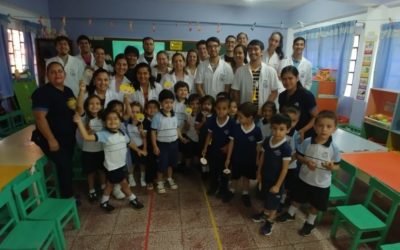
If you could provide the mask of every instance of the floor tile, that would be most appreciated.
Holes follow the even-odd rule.
[[[182,228],[184,230],[189,230],[201,228],[207,228],[212,227],[212,225],[210,221],[209,213],[207,208],[202,208],[198,209],[189,209],[181,210],[181,214]]]
[[[293,245],[296,250],[307,250],[311,249],[326,250],[333,250],[337,249],[332,243],[331,241],[327,240],[323,240],[321,241],[316,241],[305,243],[299,244],[295,244]]]
[[[180,209],[193,209],[206,206],[206,203],[204,199],[204,195],[201,193],[195,194],[191,192],[180,192]]]
[[[238,213],[236,208],[234,207],[220,207],[216,208],[213,208],[213,212],[216,222],[219,227],[223,226],[236,225],[241,225],[245,223],[245,222],[242,216]]]
[[[154,249],[154,250],[158,249],[167,250],[179,250],[183,249],[182,238],[182,233],[180,229],[176,231],[155,232],[151,232],[149,236],[149,249]]]
[[[158,211],[163,210],[174,210],[179,211],[180,204],[179,201],[179,193],[167,193],[165,194],[155,194],[154,197],[154,210]]]
[[[88,217],[83,225],[81,225],[81,229],[78,234],[79,236],[90,235],[111,235],[114,229],[114,227],[116,223],[118,215],[118,213],[104,214],[91,213]]]
[[[217,243],[215,239],[214,232],[212,228],[196,228],[198,229],[183,230],[183,249],[188,250],[192,250],[197,249],[195,250],[206,249],[218,249],[218,247]]]
[[[181,220],[179,211],[171,210],[166,210],[162,211],[153,211],[152,216],[152,221],[150,229],[150,232],[157,232],[168,231],[181,230]]]
[[[224,249],[248,249],[255,248],[256,244],[254,240],[252,239],[251,234],[246,226],[247,225],[236,225],[232,226],[228,226],[220,227],[218,229],[220,235],[221,241],[224,247]]]
[[[133,234],[116,234],[112,235],[110,243],[109,250],[140,250],[144,248],[143,244],[144,242],[145,235],[142,233],[135,233]]]
[[[132,208],[125,208],[120,210],[120,212],[116,221],[115,227],[112,234],[134,233],[144,232],[146,231],[147,219],[147,209],[143,209],[139,211],[131,209]]]
[[[108,249],[111,237],[110,233],[105,235],[85,236],[78,236],[75,240],[72,247],[73,250],[104,250]]]

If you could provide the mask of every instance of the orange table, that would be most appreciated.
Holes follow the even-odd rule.
[[[376,178],[398,192],[400,192],[400,153],[392,151],[390,152],[370,152],[348,153],[342,153],[342,159],[349,163],[360,170],[364,172],[370,176]]]
[[[32,131],[34,130],[35,126],[31,125],[7,137],[0,140],[0,190],[8,183],[17,176],[25,170],[30,168],[43,154],[40,148],[30,141]]]

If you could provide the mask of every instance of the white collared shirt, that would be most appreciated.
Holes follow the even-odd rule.
[[[149,85],[148,101],[150,100],[154,100],[158,101],[159,94],[162,90],[161,84],[155,83],[155,88],[150,88],[150,86]],[[145,98],[143,94],[143,90],[141,87],[140,90],[136,90],[133,95],[133,100],[139,102],[142,106],[143,108],[145,105]]]
[[[138,59],[137,64],[138,64],[143,62],[148,64],[147,60],[145,58],[144,54],[141,54]],[[149,64],[151,68],[152,68],[157,65],[156,57],[153,52],[153,57],[151,63]]]
[[[170,73],[172,74],[165,74],[161,80],[160,83],[160,84],[164,90],[165,88],[164,83],[167,82],[171,82],[172,84],[173,85],[169,88],[168,89],[174,92],[174,86],[178,80],[177,79],[175,73]],[[193,77],[187,74],[184,74],[184,78],[183,81],[187,83],[189,86],[189,93],[193,93],[195,92],[194,83],[193,84],[194,80]]]
[[[267,100],[272,91],[278,90],[279,86],[279,80],[276,71],[270,66],[262,62],[258,84],[259,84],[258,89],[259,93],[258,100],[258,106],[261,107]],[[240,103],[248,102],[252,102],[253,90],[253,76],[249,63],[238,68],[235,74],[232,89],[240,91]]]
[[[278,55],[275,51],[272,55],[273,56],[269,56],[269,54],[267,50],[266,49],[263,53],[263,57],[262,61],[266,63],[268,65],[272,67],[278,72],[279,72],[279,69],[281,60],[280,60]]]
[[[105,62],[104,62],[102,67],[100,68],[102,68],[108,72],[111,73],[114,71],[113,67],[109,64],[108,64]],[[101,67],[98,67],[95,63],[95,61],[91,66],[94,70],[95,71]]]
[[[207,59],[199,64],[196,74],[195,78],[194,83],[203,85],[203,89],[206,94],[211,96],[216,97],[218,93],[225,91],[225,85],[231,85],[233,81],[233,72],[231,66],[223,60],[219,59],[218,65],[214,72],[210,64],[209,59]]]
[[[304,57],[303,56],[297,68],[299,72],[299,77],[300,81],[304,88],[305,88],[310,91],[312,84],[312,65],[310,61],[309,61]],[[286,58],[281,61],[280,67],[278,72],[280,74],[283,68],[290,65],[294,66],[293,60],[291,56],[290,58]]]
[[[84,67],[89,66],[87,65],[86,64],[86,63],[81,54],[77,54],[75,57],[81,61]],[[92,52],[90,52],[91,57],[90,66],[91,67],[95,64],[95,60],[94,56]]]

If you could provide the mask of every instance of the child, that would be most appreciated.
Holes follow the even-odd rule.
[[[200,110],[200,101],[201,97],[197,94],[190,94],[188,101],[191,112],[186,114],[186,118],[184,128],[184,133],[187,137],[189,141],[183,148],[183,154],[185,158],[185,166],[192,166],[193,163],[198,163],[199,147],[199,136],[195,128],[195,123],[196,117]]]
[[[147,184],[147,189],[149,190],[153,190],[153,184],[156,177],[157,165],[156,161],[156,157],[153,152],[153,149],[151,139],[151,123],[153,118],[155,114],[159,112],[160,106],[159,108],[159,103],[155,100],[150,100],[146,103],[145,108],[146,117],[143,122],[143,126],[144,132],[146,135],[146,140],[148,156],[147,157],[146,167],[145,180]]]
[[[126,134],[127,134],[127,125],[131,115],[129,114],[131,113],[129,99],[128,95],[124,95],[124,103],[118,100],[113,100],[109,102],[106,108],[106,110],[117,112],[122,121],[120,129]],[[117,183],[114,187],[112,194],[117,199],[123,199],[125,198],[125,194],[121,191],[121,186]],[[132,163],[131,156],[129,151],[127,151],[127,153],[126,160],[127,160],[126,164],[127,168],[125,170],[126,172],[128,168],[132,168]]]
[[[98,173],[100,180],[101,186],[101,190],[104,190],[106,182],[105,174],[103,170],[104,152],[101,143],[97,142],[93,142],[83,141],[82,146],[82,163],[83,171],[87,176],[88,186],[89,192],[88,197],[90,202],[95,202],[98,198],[95,188],[95,181],[96,173]],[[101,120],[99,116],[102,110],[101,99],[96,95],[89,96],[85,101],[83,101],[86,88],[86,84],[81,82],[78,98],[77,111],[82,117],[83,122],[90,132],[90,133],[94,133],[99,131],[103,129],[103,125]]]
[[[277,113],[277,109],[275,103],[271,101],[266,101],[263,105],[261,109],[261,112],[262,118],[259,120],[258,125],[260,128],[262,133],[263,139],[264,140],[266,139],[264,138],[271,136],[271,126],[270,121],[271,117]]]
[[[210,118],[207,122],[208,133],[204,144],[203,145],[202,155],[204,156],[208,153],[208,161],[210,165],[210,184],[208,193],[210,195],[216,194],[219,188],[219,193],[225,201],[228,194],[228,181],[227,176],[223,174],[224,165],[227,155],[229,141],[229,137],[232,132],[235,122],[228,116],[229,106],[229,99],[221,97],[217,99],[215,111],[216,111],[216,115]]]
[[[120,184],[123,192],[129,198],[130,204],[134,209],[142,209],[144,206],[131,191],[128,183],[125,177],[125,173],[127,149],[126,144],[130,142],[130,141],[126,134],[120,130],[121,122],[121,118],[117,112],[109,110],[104,111],[103,121],[105,129],[95,133],[96,134],[89,134],[78,114],[74,115],[74,122],[76,122],[79,130],[84,140],[101,142],[104,150],[104,167],[106,168],[107,184],[102,197],[100,207],[107,212],[111,212],[114,208],[109,202],[110,195],[113,189],[114,184]],[[132,149],[137,150],[136,146],[132,141],[129,145]]]
[[[250,102],[243,102],[238,108],[238,118],[239,124],[236,125],[230,138],[227,157],[225,164],[225,168],[228,168],[232,161],[232,172],[233,186],[230,191],[230,198],[232,198],[235,191],[233,187],[237,185],[238,181],[241,177],[243,186],[242,195],[242,202],[247,207],[251,207],[251,200],[249,194],[249,179],[256,179],[257,164],[261,150],[262,136],[260,128],[255,125],[254,120],[256,118],[258,110],[256,105]]]
[[[131,102],[131,123],[127,124],[127,133],[131,140],[133,140],[137,147],[137,151],[130,150],[132,162],[131,169],[128,168],[129,174],[129,184],[132,188],[136,186],[134,175],[134,168],[136,165],[140,167],[140,183],[141,187],[146,187],[147,184],[145,180],[145,168],[147,152],[147,143],[145,139],[146,135],[143,128],[143,123],[144,117],[140,120],[138,119],[138,115],[142,115],[143,109],[139,102]]]
[[[319,211],[326,211],[328,203],[332,174],[331,172],[339,168],[340,158],[339,149],[332,140],[332,135],[336,129],[337,121],[335,113],[331,111],[321,111],[317,116],[315,120],[314,128],[316,135],[305,139],[297,150],[297,160],[302,164],[300,169],[298,182],[293,196],[293,200],[287,212],[278,217],[278,221],[283,222],[295,219],[295,215],[301,203],[310,203],[309,213],[305,223],[299,233],[300,235],[305,236],[310,235],[315,226],[315,220]]]
[[[295,107],[288,107],[285,109],[285,113],[289,116],[291,120],[291,127],[289,132],[287,135],[287,140],[292,150],[292,158],[289,164],[288,171],[285,180],[285,191],[283,195],[281,200],[280,209],[284,206],[288,195],[290,197],[296,187],[298,178],[298,173],[297,162],[295,154],[296,150],[301,143],[299,134],[295,128],[300,116],[300,111]]]
[[[283,185],[288,168],[289,163],[291,159],[291,149],[286,136],[291,126],[290,118],[284,114],[276,114],[271,118],[272,136],[266,138],[263,144],[263,151],[261,154],[258,166],[257,175],[257,179],[262,182],[262,191],[264,198],[264,211],[253,216],[252,218],[254,222],[265,222],[264,226],[261,227],[260,232],[263,235],[270,235],[272,231],[273,220],[275,219],[276,213],[280,203],[281,196],[284,191],[284,185]]]
[[[161,105],[161,110],[152,118],[151,128],[153,151],[156,156],[158,156],[157,187],[157,191],[161,194],[166,192],[163,180],[163,173],[167,170],[167,181],[171,189],[176,189],[179,187],[172,178],[173,170],[177,164],[179,151],[178,146],[178,137],[182,143],[186,143],[187,139],[183,138],[178,127],[178,120],[173,110],[173,104],[175,99],[174,94],[170,91],[164,88],[159,95],[159,101]]]
[[[205,125],[208,118],[209,120],[212,115],[213,115],[215,103],[215,99],[211,96],[210,95],[206,95],[201,98],[200,103],[201,109],[199,113],[197,114],[195,124],[195,128],[199,135],[199,143],[200,147],[203,147],[207,134],[207,129]],[[206,179],[207,174],[209,171],[208,165],[206,166],[202,165],[202,180]],[[201,158],[204,155],[200,155]]]
[[[230,101],[229,112],[229,116],[236,121],[237,120],[237,116],[238,106],[236,102],[237,101],[232,100]]]

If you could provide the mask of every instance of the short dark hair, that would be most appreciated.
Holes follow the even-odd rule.
[[[58,65],[65,71],[64,67],[61,63],[57,61],[52,61],[54,62],[50,62],[46,67],[46,72],[48,72],[50,68],[54,65]]]
[[[219,97],[221,98],[217,98],[215,104],[216,107],[219,103],[227,103],[229,107],[230,103],[230,100],[229,99],[224,97]]]
[[[82,40],[86,40],[90,43],[88,44],[91,44],[91,41],[88,36],[84,35],[80,35],[80,37],[79,35],[76,41],[78,45],[80,41]]]
[[[190,93],[188,100],[189,104],[194,101],[196,101],[196,100],[200,102],[201,98],[201,96],[199,94],[195,93],[191,94]]]
[[[145,37],[142,39],[142,43],[143,43],[148,40],[152,40],[154,43],[154,39],[151,37]]]
[[[314,125],[315,124],[320,120],[325,118],[330,119],[332,119],[334,122],[336,127],[337,123],[337,117],[335,113],[335,112],[328,110],[323,110],[319,112],[315,119]]]
[[[124,55],[127,56],[127,54],[132,54],[132,53],[136,55],[138,58],[139,56],[139,50],[134,46],[129,46],[131,45],[127,46],[126,47],[124,51]]]
[[[54,44],[57,46],[58,43],[62,41],[66,41],[69,45],[70,41],[70,39],[68,37],[61,35],[59,36],[57,36],[54,41]]]
[[[95,48],[94,46],[93,52],[96,52],[98,49],[102,49],[105,53],[105,48],[102,46],[96,46]]]
[[[248,36],[247,33],[243,32],[239,32],[237,35],[237,41],[239,37],[239,36],[243,34],[244,36],[245,34],[245,36],[248,40]]]
[[[283,110],[284,113],[287,114],[293,114],[300,115],[301,112],[297,107],[293,106],[287,106],[289,107],[285,107]]]
[[[208,43],[204,40],[199,40],[196,44],[196,46],[197,50],[200,45],[205,45]]]
[[[290,129],[291,127],[291,121],[290,117],[286,114],[282,113],[277,113],[271,117],[271,122],[270,120],[271,126],[275,124],[275,125],[279,125],[282,124],[286,125],[287,129]]]
[[[236,37],[233,35],[229,35],[225,38],[225,42],[227,42],[229,38],[231,38],[235,39],[236,42]]]
[[[249,48],[249,46],[259,46],[262,51],[263,51],[265,47],[264,48],[264,44],[261,40],[255,39],[253,41],[252,39],[249,43],[247,48]]]
[[[206,46],[207,46],[209,42],[214,42],[218,43],[219,46],[220,44],[220,40],[216,37],[209,37],[206,42]]]
[[[238,108],[238,111],[244,115],[244,116],[248,118],[251,117],[256,118],[258,110],[257,106],[251,102],[245,102],[241,104],[240,104]]]
[[[201,97],[200,101],[201,105],[205,102],[209,101],[212,105],[212,108],[214,108],[215,104],[215,98],[210,95],[206,95],[202,97]]]
[[[182,88],[186,88],[189,92],[189,85],[185,82],[183,81],[179,81],[175,83],[174,88],[174,92],[177,93],[178,89]]]
[[[227,92],[219,92],[216,96],[217,100],[218,99],[223,97],[224,98],[230,99],[229,93]]]
[[[275,102],[271,101],[267,101],[262,105],[261,110],[261,111],[268,107],[272,109],[274,115],[275,114],[277,113],[277,108]]]
[[[306,43],[306,41],[304,37],[296,37],[293,41],[293,45],[295,45],[295,43],[299,41],[303,41],[305,45]]]
[[[117,112],[112,110],[113,109],[106,109],[105,111],[104,109],[104,113],[103,111],[101,117],[102,121],[104,121],[105,122],[107,118],[110,114],[114,113],[118,116],[121,121],[122,121],[122,117],[120,117],[120,116]]]
[[[175,96],[174,96],[173,92],[167,89],[165,89],[161,91],[159,95],[159,102],[162,102],[167,99],[175,100]]]
[[[158,108],[156,109],[160,109],[160,105],[158,101],[156,100],[149,100],[145,105],[145,109],[147,109],[150,105],[154,105]]]

